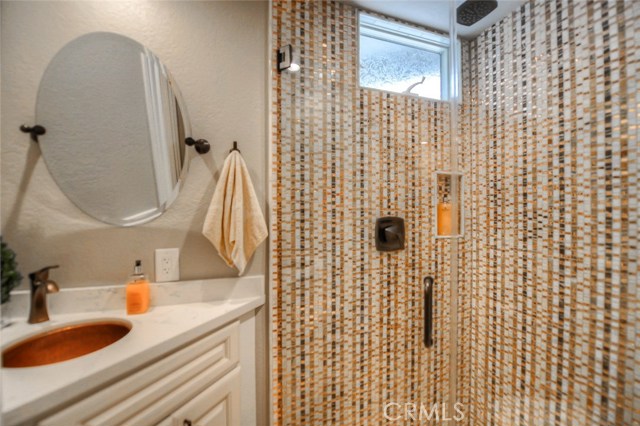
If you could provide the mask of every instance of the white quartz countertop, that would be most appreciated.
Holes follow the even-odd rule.
[[[105,348],[75,359],[44,366],[21,368],[1,368],[3,425],[8,426],[18,424],[52,410],[68,401],[83,395],[118,377],[125,375],[203,335],[239,318],[264,304],[264,277],[250,277],[234,280],[225,279],[226,285],[243,287],[241,292],[235,288],[220,292],[221,287],[216,288],[215,300],[152,306],[147,313],[139,315],[127,315],[124,308],[89,312],[59,313],[50,313],[51,321],[39,324],[28,324],[24,318],[14,319],[14,324],[2,330],[2,346],[6,347],[31,335],[62,326],[94,320],[116,319],[129,321],[132,325],[131,331],[120,340]],[[180,290],[177,294],[217,285],[213,279],[195,282],[175,283]],[[168,304],[172,298],[156,297]],[[199,298],[210,298],[201,290]],[[157,290],[158,295],[163,291]]]

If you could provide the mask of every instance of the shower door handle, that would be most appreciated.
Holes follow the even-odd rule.
[[[434,281],[431,276],[427,276],[424,280],[424,343],[425,347],[430,348],[433,344],[433,287]]]

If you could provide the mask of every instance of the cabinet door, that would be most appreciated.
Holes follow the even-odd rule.
[[[153,425],[165,418],[198,395],[235,367],[238,362],[238,323],[236,322],[195,342],[130,376],[101,390],[52,416],[39,422],[39,426],[112,426],[116,425],[137,426]]]
[[[236,367],[234,370],[209,387],[200,394],[170,416],[171,422],[171,426],[239,426],[240,422],[240,406],[239,402],[240,390],[240,367]]]

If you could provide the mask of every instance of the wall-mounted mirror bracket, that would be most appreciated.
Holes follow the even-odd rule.
[[[200,139],[196,140],[188,136],[185,140],[185,144],[188,146],[194,146],[196,151],[200,154],[205,154],[209,152],[210,150],[210,145],[208,141],[204,139]]]
[[[46,129],[42,126],[38,125],[31,127],[25,125],[21,125],[20,130],[25,133],[29,133],[32,141],[36,142],[37,144],[38,140],[38,137],[45,134],[46,133]]]

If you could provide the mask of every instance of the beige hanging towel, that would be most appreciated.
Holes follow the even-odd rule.
[[[245,162],[238,151],[232,151],[225,161],[203,226],[203,234],[214,246],[230,268],[236,266],[241,276],[247,264],[256,249],[266,238],[268,233],[264,217],[255,193]]]

